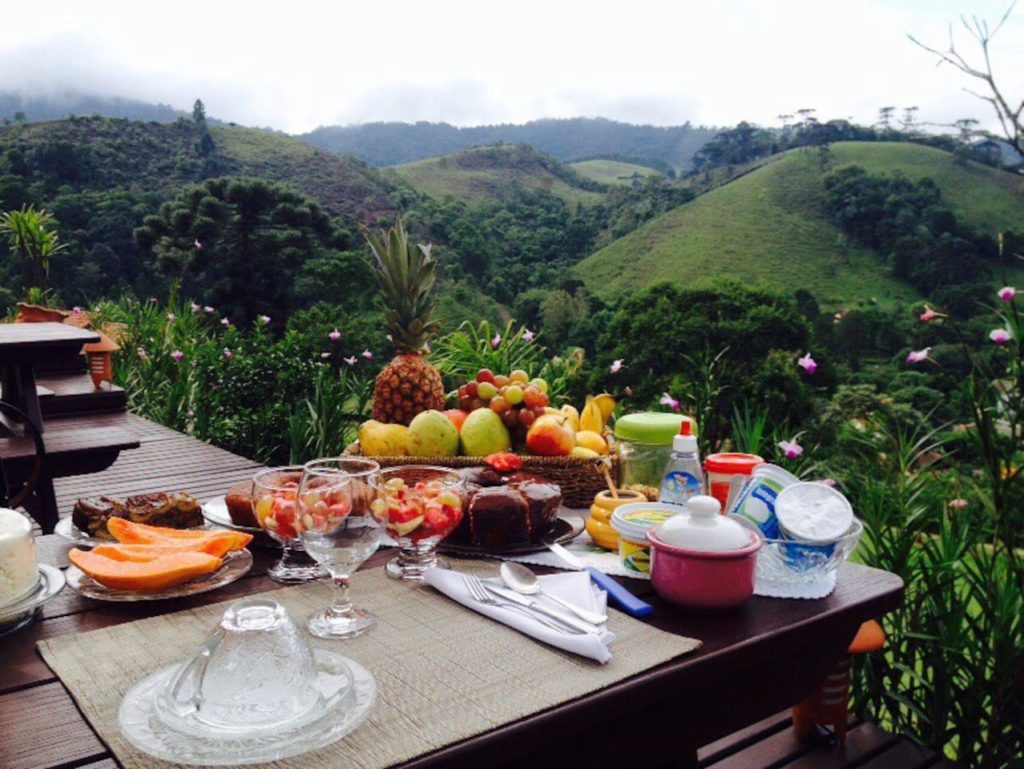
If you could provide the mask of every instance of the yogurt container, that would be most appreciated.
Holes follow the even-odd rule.
[[[842,493],[824,483],[810,482],[798,482],[783,489],[777,496],[775,508],[780,532],[783,537],[812,545],[831,545],[848,532],[853,522],[853,512],[850,503]]]
[[[611,517],[611,524],[618,536],[618,550],[622,566],[628,570],[645,574],[651,573],[650,545],[647,538],[647,532],[669,519],[686,511],[685,506],[646,502],[621,505],[613,511]]]
[[[747,520],[759,529],[766,538],[771,539],[778,538],[780,534],[776,511],[776,498],[783,489],[800,482],[797,477],[780,467],[768,463],[755,468],[750,480],[744,486],[728,514]]]
[[[730,497],[734,491],[738,491],[741,486],[757,467],[764,464],[764,459],[756,455],[741,453],[717,453],[706,457],[704,467],[710,495],[718,500],[723,511],[728,510]]]

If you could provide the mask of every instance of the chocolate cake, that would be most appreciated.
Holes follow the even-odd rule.
[[[499,471],[487,466],[460,470],[469,502],[460,524],[447,539],[448,542],[497,549],[526,544],[539,544],[552,531],[562,499],[560,487],[538,476],[513,470]]]
[[[253,528],[259,528],[255,515],[252,502],[252,481],[243,481],[232,486],[225,495],[225,502],[230,517],[234,525]]]

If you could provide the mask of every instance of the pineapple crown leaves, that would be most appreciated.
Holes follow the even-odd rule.
[[[431,245],[411,243],[402,221],[399,217],[394,227],[376,232],[362,226],[360,228],[373,254],[372,267],[379,284],[385,319],[394,342],[399,352],[420,352],[428,338],[439,330],[441,324],[431,319],[436,304],[429,296],[436,279],[437,262],[430,257]]]

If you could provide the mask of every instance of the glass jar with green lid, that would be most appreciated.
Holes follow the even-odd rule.
[[[685,419],[691,422],[693,434],[697,433],[697,424],[690,416],[661,412],[641,412],[622,416],[615,422],[614,433],[618,453],[619,485],[624,488],[638,485],[652,488],[656,491],[660,488],[664,471],[671,454],[673,438],[679,433],[681,423]]]

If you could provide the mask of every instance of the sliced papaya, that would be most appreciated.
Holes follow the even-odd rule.
[[[253,536],[243,532],[224,530],[220,531],[196,530],[183,530],[165,527],[159,527],[136,523],[121,518],[111,517],[107,522],[107,529],[117,541],[126,544],[156,545],[166,543],[194,543],[213,537],[234,540],[227,550],[240,549],[248,545]]]
[[[91,551],[85,551],[75,548],[68,553],[69,561],[99,584],[115,589],[146,591],[155,591],[178,585],[196,577],[215,571],[223,563],[219,557],[206,553],[187,551],[169,553],[148,561],[117,560]]]
[[[248,540],[241,540],[236,536],[236,532],[224,531],[222,532],[211,532],[204,538],[176,541],[168,540],[150,544],[131,544],[121,543],[114,545],[102,545],[94,548],[93,552],[115,560],[144,562],[170,553],[190,551],[207,553],[222,558],[227,552],[238,549],[248,543]]]

